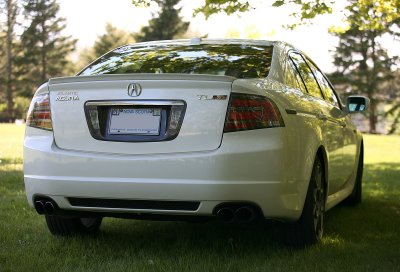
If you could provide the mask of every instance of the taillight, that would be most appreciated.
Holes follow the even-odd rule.
[[[50,103],[49,94],[45,93],[46,94],[35,95],[32,100],[28,111],[27,118],[26,122],[27,126],[48,130],[52,130]]]
[[[237,131],[258,129],[274,127],[282,127],[284,124],[282,117],[277,107],[274,102],[267,98],[262,96],[232,93],[229,104],[224,128],[224,132],[230,132]]]

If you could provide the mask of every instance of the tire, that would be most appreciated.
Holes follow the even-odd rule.
[[[296,223],[287,224],[284,235],[284,239],[287,244],[294,246],[298,246],[302,247],[314,244],[320,241],[323,235],[324,227],[324,217],[326,198],[326,190],[323,166],[320,158],[317,157],[314,163],[311,177],[301,217]]]
[[[364,155],[363,148],[363,144],[361,144],[361,146],[359,158],[358,162],[356,178],[354,186],[352,192],[349,196],[350,197],[346,198],[345,203],[346,204],[353,206],[360,204],[362,201],[362,185],[363,169]]]
[[[98,231],[102,221],[102,217],[94,218],[77,218],[63,217],[55,215],[45,215],[46,222],[49,230],[53,235],[60,236],[67,236],[76,234],[81,233],[93,233]]]

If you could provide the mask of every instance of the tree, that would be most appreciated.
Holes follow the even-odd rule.
[[[106,33],[98,37],[93,46],[94,57],[97,58],[111,50],[124,45],[129,44],[134,42],[133,35],[123,30],[119,29],[115,27],[111,24],[107,23],[105,29]]]
[[[31,92],[40,84],[46,81],[51,77],[62,75],[65,68],[69,61],[67,57],[75,48],[76,41],[69,36],[63,36],[62,32],[65,28],[65,19],[57,16],[59,9],[58,3],[54,0],[27,0],[24,6],[26,19],[31,23],[24,31],[21,37],[21,42],[23,50],[23,57],[19,60],[25,68],[22,72],[25,76],[24,81],[27,85],[28,92]]]
[[[15,39],[15,33],[14,31],[16,23],[16,19],[19,8],[16,0],[5,0],[0,2],[0,4],[5,16],[4,29],[2,32],[4,33],[4,37],[2,37],[2,50],[4,53],[0,57],[4,57],[4,65],[2,73],[2,86],[5,90],[5,95],[7,106],[7,118],[10,122],[13,118],[13,94],[14,88],[13,84],[14,74],[14,61],[15,45],[14,47]]]
[[[329,0],[269,0],[272,6],[278,7],[289,4],[292,4],[300,8],[300,10],[292,14],[292,16],[299,18],[301,22],[304,22],[314,18],[318,15],[324,14],[332,12],[332,7],[335,1]],[[255,8],[255,7],[250,4],[248,0],[205,0],[204,5],[194,10],[194,15],[201,13],[207,18],[214,14],[222,12],[228,15],[236,13],[245,12]],[[150,6],[152,0],[132,0],[132,3],[137,6]],[[294,27],[295,25],[291,26]]]
[[[388,134],[392,134],[398,131],[399,130],[400,118],[400,103],[396,103],[385,115],[387,118],[387,116],[391,116],[393,117],[393,121],[388,132]]]
[[[298,8],[296,11],[291,14],[294,17],[299,19],[299,23],[288,26],[292,28],[299,24],[303,24],[309,22],[319,15],[328,14],[332,13],[335,1],[331,0],[269,0],[268,2],[275,7],[280,7],[286,5],[291,5]],[[209,16],[222,12],[228,15],[236,13],[245,12],[256,8],[256,6],[252,6],[248,0],[205,0],[203,5],[194,10],[194,15],[200,13],[204,14],[207,19]],[[153,0],[132,0],[132,3],[137,6],[149,6]],[[398,12],[400,8],[400,0],[387,0],[388,5],[392,6],[395,5]],[[369,1],[360,0],[360,4]]]
[[[75,65],[78,69],[77,72],[99,57],[108,52],[114,49],[123,45],[134,43],[135,41],[133,37],[133,34],[118,28],[114,26],[110,23],[107,23],[105,29],[105,33],[98,36],[93,46],[85,48],[80,50],[79,54],[79,58]]]
[[[358,93],[367,95],[371,102],[370,106],[369,115],[370,132],[374,133],[376,131],[377,115],[377,106],[382,97],[384,90],[393,79],[394,72],[392,71],[397,61],[397,57],[389,57],[386,50],[379,40],[385,35],[390,34],[399,38],[400,34],[398,30],[400,22],[396,7],[397,1],[373,0],[351,0],[350,4],[347,8],[347,21],[348,25],[346,29],[338,31],[334,34],[339,37],[339,43],[334,54],[334,63],[337,69],[332,78],[334,83],[343,85],[350,89],[351,93]]]
[[[139,33],[135,35],[135,40],[139,42],[145,41],[160,40],[167,40],[177,38],[186,32],[189,26],[189,22],[183,22],[181,17],[179,15],[181,8],[177,9],[175,7],[179,2],[181,0],[158,0],[156,1],[160,8],[158,14],[151,19],[148,26],[144,26]]]
[[[400,132],[400,126],[399,128],[400,120],[400,69],[399,69],[395,72],[394,76],[391,86],[391,90],[393,91],[389,94],[392,101],[392,105],[390,109],[385,113],[385,117],[390,117],[392,118],[392,122],[390,126],[390,128],[388,132],[390,134],[398,132]]]

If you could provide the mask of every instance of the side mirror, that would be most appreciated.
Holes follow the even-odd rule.
[[[347,99],[346,110],[347,108],[348,113],[350,113],[363,112],[367,110],[369,106],[369,99],[365,97],[361,96],[349,96]]]

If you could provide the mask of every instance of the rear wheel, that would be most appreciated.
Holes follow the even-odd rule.
[[[364,154],[363,149],[363,144],[361,144],[361,148],[358,162],[357,173],[355,183],[351,194],[345,201],[346,204],[352,205],[356,205],[361,203],[362,199],[362,183]]]
[[[48,228],[53,235],[66,236],[75,234],[80,233],[93,233],[98,231],[102,221],[102,217],[94,218],[75,218],[63,217],[55,215],[45,215],[46,221]]]
[[[323,166],[321,160],[317,157],[314,164],[310,181],[302,214],[300,218],[297,222],[286,225],[285,238],[286,242],[295,246],[304,246],[314,244],[322,239],[324,227],[324,217],[326,197],[326,188],[324,180],[324,175]]]

